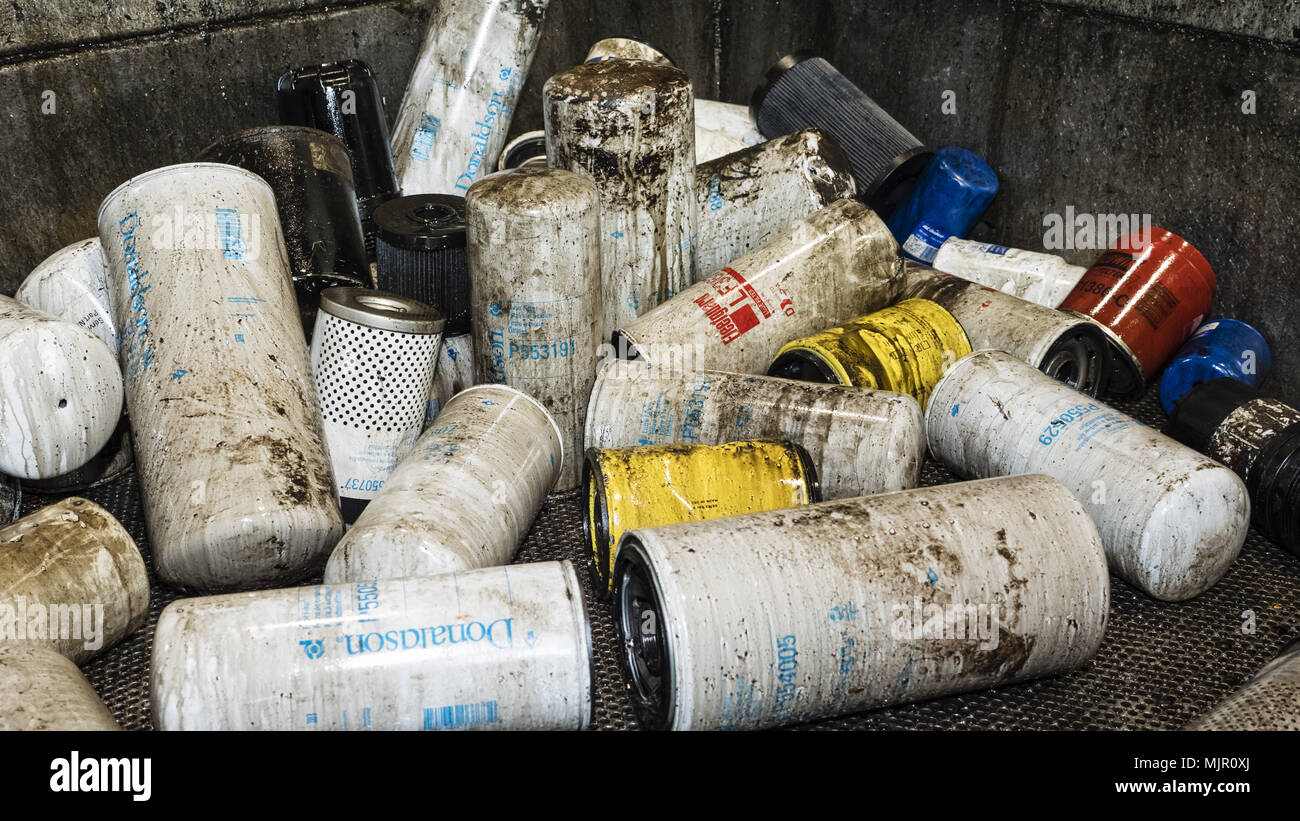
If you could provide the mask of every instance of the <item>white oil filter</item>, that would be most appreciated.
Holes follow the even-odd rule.
[[[1086,395],[1072,389],[1004,352],[976,351],[951,366],[935,388],[925,414],[930,451],[959,476],[984,477],[1030,473],[1049,474],[1068,487],[1096,522],[1112,568],[1125,580],[1154,598],[1171,602],[1189,599],[1210,588],[1225,574],[1246,540],[1251,508],[1246,487],[1232,470]]]
[[[645,41],[628,37],[611,37],[602,39],[591,46],[583,62],[597,62],[609,60],[630,59],[646,61],[671,66],[675,63],[663,52],[654,45]]]
[[[695,114],[696,160],[701,164],[760,143],[765,140],[751,116],[749,106],[697,98],[694,103]]]
[[[356,288],[330,288],[322,291],[311,347],[311,359],[324,422],[324,430],[345,522],[351,523],[382,488],[389,474],[413,447],[422,430],[444,319],[438,312],[419,301],[388,292]]]
[[[442,338],[431,392],[426,406],[425,427],[430,426],[443,407],[458,393],[475,384],[475,374],[473,350],[473,333],[464,333]]]
[[[112,731],[120,729],[110,712],[74,663],[56,652],[40,646],[14,646],[0,645],[0,731]]]
[[[160,615],[154,642],[152,677],[153,715],[162,730],[505,730],[586,729],[592,717],[592,662],[590,629],[578,579],[568,561],[518,565],[420,578],[360,582],[177,600]]]
[[[118,347],[116,326],[111,301],[107,269],[99,237],[76,242],[61,249],[43,261],[32,271],[15,292],[14,297],[19,302],[84,328],[99,338],[115,356]]]
[[[120,352],[143,504],[157,573],[165,583],[203,591],[288,583],[318,571],[343,529],[323,433],[318,401],[272,189],[255,174],[232,166],[201,163],[159,168],[121,184],[100,206],[98,225],[109,266],[121,339]]]
[[[390,476],[382,492],[370,503],[330,557],[324,574],[325,583],[432,575],[507,564],[513,557],[564,465],[563,437],[552,418],[535,399],[504,385],[479,385],[463,391],[452,400]]]
[[[1067,264],[1060,256],[951,237],[940,246],[932,265],[937,270],[960,277],[1049,308],[1057,308],[1086,272],[1086,267]]]

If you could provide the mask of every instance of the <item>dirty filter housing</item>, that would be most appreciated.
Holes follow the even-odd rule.
[[[1300,640],[1282,650],[1278,657],[1266,665],[1240,689],[1211,711],[1188,726],[1187,730],[1210,731],[1300,731]]]

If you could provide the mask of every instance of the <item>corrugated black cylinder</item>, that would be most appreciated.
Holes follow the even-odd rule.
[[[860,199],[885,219],[906,196],[918,177],[925,169],[934,154],[874,101],[823,58],[801,54],[786,56],[768,72],[765,82],[755,90],[751,104],[751,112],[761,133],[770,139],[808,128],[818,128],[831,134],[849,156]]]
[[[277,87],[277,97],[282,123],[313,127],[330,133],[344,142],[350,154],[356,195],[369,259],[375,261],[375,233],[373,212],[377,205],[400,194],[390,147],[390,137],[381,96],[372,69],[360,60],[346,60],[291,70],[280,76]]]
[[[310,336],[315,320],[320,291],[327,287],[343,286],[372,287],[350,164],[350,156],[344,143],[333,135],[313,128],[294,126],[269,126],[245,130],[222,138],[201,152],[199,160],[233,165],[251,171],[264,179],[273,190],[306,334]]]
[[[422,194],[390,200],[375,209],[378,285],[382,289],[424,302],[435,308],[447,319],[443,337],[453,337],[471,330],[470,281],[466,254],[465,201],[462,197],[439,194]]]

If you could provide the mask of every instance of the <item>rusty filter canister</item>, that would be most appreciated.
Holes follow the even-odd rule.
[[[367,507],[331,555],[324,574],[325,583],[429,575],[502,565],[510,562],[563,468],[563,436],[548,412],[534,398],[505,385],[479,385],[456,395],[390,476],[382,492]]]
[[[940,246],[932,265],[937,270],[975,282],[1050,308],[1057,308],[1086,272],[1087,268],[1068,264],[1060,256],[951,237]]]
[[[1109,348],[1105,332],[1093,320],[1051,309],[975,283],[908,262],[904,297],[928,299],[945,308],[961,325],[973,350],[992,349],[1007,352],[1069,386],[1094,397],[1103,392],[1109,373]]]
[[[1032,475],[954,484],[627,532],[621,541],[615,566],[615,619],[634,702],[646,725],[679,730],[753,729],[812,720],[1061,673],[1081,666],[1097,652],[1106,625],[1110,586],[1103,550],[1095,526],[1067,489],[1048,477]]]
[[[954,365],[935,388],[926,415],[929,450],[959,476],[980,477],[1043,472],[1066,484],[1096,522],[1112,568],[1126,581],[1158,600],[1186,601],[1211,587],[1223,576],[1240,551],[1247,535],[1250,507],[1246,486],[1231,470],[1054,379],[1002,351],[979,351]]]
[[[153,646],[152,699],[154,719],[162,730],[581,730],[592,722],[592,639],[579,580],[570,562],[524,564],[419,578],[371,581],[178,600],[160,614]]]
[[[602,338],[600,207],[597,189],[588,179],[563,169],[534,168],[500,172],[473,185],[467,197],[467,221],[476,382],[509,384],[534,398],[547,409],[562,433],[566,453],[580,454],[588,400],[595,377],[596,357]],[[565,466],[553,490],[566,491],[578,486],[583,464],[575,455]]]
[[[764,244],[717,271],[659,307],[615,330],[612,340],[618,355],[686,369],[710,369],[763,374],[784,342],[886,306],[895,300],[903,285],[903,268],[897,245],[884,223],[869,209],[854,200],[842,199],[802,220],[795,220]]]
[[[1267,664],[1243,686],[1210,712],[1191,723],[1186,729],[1198,731],[1300,731],[1300,640],[1284,648],[1277,658]]]
[[[393,130],[392,151],[399,184],[404,194],[465,194],[471,184],[494,169],[508,132],[518,98],[533,59],[549,0],[442,0],[434,10],[400,105]]]
[[[698,279],[732,262],[773,238],[794,220],[807,217],[841,199],[854,197],[855,186],[847,158],[830,137],[816,130],[806,130],[768,141],[711,162],[702,162],[696,169],[698,228],[696,271]]]
[[[909,299],[840,326],[789,342],[778,351],[767,372],[772,376],[892,391],[912,395],[925,409],[932,389],[949,366],[972,350],[960,323],[942,306],[927,299]]]
[[[712,445],[651,445],[609,449],[589,448],[582,473],[586,498],[584,535],[592,554],[596,592],[603,597],[612,587],[612,567],[620,537],[627,531],[792,507],[822,501],[816,471],[808,454],[800,445],[786,442],[744,441]]]
[[[744,439],[781,439],[801,445],[815,465],[823,496],[831,500],[913,488],[919,484],[925,446],[923,413],[914,398],[898,393],[716,371],[682,371],[659,368],[647,363],[611,360],[599,369],[588,409],[585,443],[586,448],[619,448],[640,445],[713,445]]]
[[[0,645],[0,731],[112,731],[120,729],[107,708],[73,661],[47,648],[33,645]]]
[[[1097,259],[1059,306],[1060,310],[1077,312],[1098,321],[1106,329],[1114,349],[1107,395],[1117,398],[1135,398],[1201,322],[1209,310],[1216,287],[1216,277],[1208,261],[1189,242],[1164,229],[1154,228],[1129,235]]]
[[[107,267],[100,240],[96,237],[68,245],[44,260],[32,271],[15,292],[14,298],[23,304],[80,326],[96,336],[116,355],[118,348],[118,338],[110,297]]]
[[[87,499],[69,497],[32,513],[0,529],[0,647],[13,645],[45,647],[61,653],[79,665],[111,647],[143,625],[147,617],[150,599],[149,584],[143,557],[128,532],[108,511]]]
[[[193,164],[157,169],[126,182],[107,197],[99,209],[98,224],[110,271],[121,343],[120,355],[144,511],[157,572],[167,584],[206,591],[288,583],[318,571],[343,530],[303,328],[296,306],[272,187],[251,172],[228,165]]]
[[[637,60],[617,59],[583,64],[550,77],[545,84],[543,106],[550,167],[571,170],[593,181],[599,193],[601,210],[603,330],[615,329],[677,294],[693,282],[696,224],[693,94],[689,76],[674,67]]]

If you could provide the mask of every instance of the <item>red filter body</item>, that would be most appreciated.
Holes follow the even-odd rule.
[[[1170,231],[1152,227],[1148,240],[1141,231],[1128,235],[1097,259],[1058,308],[1093,318],[1110,331],[1110,337],[1120,356],[1115,356],[1109,394],[1125,398],[1136,396],[1193,332],[1209,310],[1216,287],[1216,277],[1207,260],[1190,243]]]

